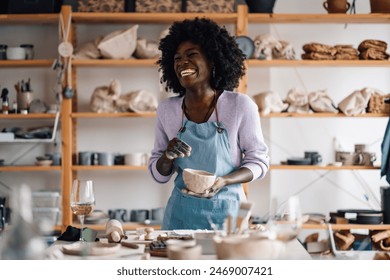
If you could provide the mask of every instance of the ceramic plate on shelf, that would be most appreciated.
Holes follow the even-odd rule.
[[[251,58],[253,55],[255,48],[255,46],[253,41],[250,37],[246,36],[237,36],[235,39],[239,47],[245,55],[247,59]]]
[[[67,245],[63,245],[62,248],[63,253],[71,255],[96,256],[113,254],[115,253],[119,250],[121,245],[117,243],[111,243],[91,242],[77,242]]]

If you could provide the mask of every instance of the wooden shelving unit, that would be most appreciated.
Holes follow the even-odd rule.
[[[78,24],[127,24],[131,23],[146,24],[164,24],[168,25],[175,21],[197,17],[208,17],[222,24],[229,24],[234,25],[236,35],[247,35],[248,24],[259,24],[390,24],[390,14],[374,14],[360,15],[338,14],[248,14],[246,6],[239,5],[237,13],[227,14],[183,13],[72,13],[69,6],[64,6],[61,12],[65,23],[71,15],[72,19],[72,37],[73,43]],[[0,166],[0,172],[62,171],[62,231],[68,225],[73,224],[69,198],[72,179],[77,176],[77,172],[86,170],[93,171],[109,171],[113,170],[134,171],[146,171],[146,166],[79,166],[73,164],[72,158],[77,152],[77,135],[76,128],[78,119],[107,118],[128,118],[141,117],[152,118],[157,115],[153,113],[138,114],[134,113],[120,113],[100,114],[89,112],[76,112],[77,96],[73,100],[64,99],[61,108],[62,142],[62,166],[43,167],[39,166]],[[296,60],[260,60],[250,59],[246,62],[248,67],[268,68],[273,67],[377,67],[390,68],[390,61],[318,61]],[[77,68],[99,68],[122,67],[132,68],[145,67],[157,67],[155,59],[102,60],[74,60],[72,74],[73,85],[77,85]],[[24,15],[0,15],[0,25],[59,24],[59,14],[42,14]],[[270,170],[378,170],[379,167],[345,166],[340,167],[330,166],[295,166],[273,165]],[[36,60],[15,61],[5,60],[0,61],[0,68],[28,68],[51,67],[53,60],[49,59]],[[349,117],[343,114],[318,113],[314,114],[273,113],[262,117],[271,118],[332,118]],[[54,118],[53,114],[30,114],[26,116],[20,115],[0,115],[0,119],[6,120]],[[390,117],[384,114],[362,114],[352,117],[357,118],[367,118]],[[334,229],[362,228],[362,225],[335,225]],[[370,229],[389,229],[390,225],[363,225]],[[237,91],[245,92],[247,81],[244,76]],[[124,225],[126,229],[134,229],[141,225],[129,223]],[[325,228],[325,225],[305,225],[304,228]],[[103,229],[103,225],[87,225],[95,229]]]
[[[99,171],[106,170],[111,171],[115,170],[132,171],[130,170],[139,171],[145,171],[147,170],[147,166],[128,166],[124,165],[104,166],[87,166],[73,165],[72,168],[73,171],[83,171],[87,170],[94,171]]]
[[[100,67],[98,68],[107,67],[156,67],[157,69],[156,60],[154,59],[133,59],[119,60],[109,59],[89,60],[81,59],[79,60],[74,60],[73,65],[73,66],[78,68],[85,67]]]
[[[73,22],[78,24],[83,23],[83,24],[104,23],[128,23],[151,24],[170,24],[175,21],[180,21],[186,19],[191,19],[197,17],[204,17],[211,18],[217,22],[227,24],[235,24],[239,18],[237,13],[222,14],[212,13],[83,13],[77,12],[72,14]]]
[[[270,169],[273,170],[380,170],[380,167],[376,166],[359,166],[355,165],[351,166],[330,166],[310,165],[271,165]]]
[[[59,166],[40,166],[28,165],[26,166],[16,165],[14,166],[0,166],[0,172],[27,172],[34,171],[32,172],[39,171],[61,171],[61,167]]]
[[[153,112],[149,113],[134,113],[130,112],[112,113],[103,113],[85,112],[76,112],[71,114],[72,118],[80,118],[78,119],[85,118],[121,118],[126,117],[124,118],[133,117],[156,117],[156,113]]]
[[[0,14],[0,24],[3,25],[7,24],[18,25],[25,25],[32,24],[36,25],[43,24],[58,24],[59,19],[59,15],[57,14]]]
[[[44,59],[38,60],[39,59],[35,60],[0,60],[0,68],[4,67],[9,68],[35,68],[39,67],[43,68],[52,66],[53,60]]]
[[[390,67],[390,61],[361,60],[323,60],[319,61],[313,60],[263,60],[249,59],[247,61],[249,66],[262,67],[268,68],[273,67],[322,67],[320,68],[327,67],[386,67]]]
[[[390,21],[390,15],[378,13],[378,14],[373,13],[371,14],[248,14],[247,17],[249,23],[276,24],[388,24]]]
[[[20,120],[31,119],[54,119],[56,115],[55,114],[43,113],[31,113],[27,115],[21,114],[7,114],[9,115],[0,114],[0,119]]]

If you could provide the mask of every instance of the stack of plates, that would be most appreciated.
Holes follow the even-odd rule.
[[[343,210],[338,210],[337,212],[338,216],[346,218],[350,223],[363,224],[381,224],[383,221],[383,212],[381,211],[372,210],[358,209],[345,209]]]

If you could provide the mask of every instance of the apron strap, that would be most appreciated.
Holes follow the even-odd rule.
[[[224,127],[223,129],[220,124],[218,115],[217,106],[216,107],[217,99],[216,92],[214,89],[214,96],[213,100],[210,105],[209,109],[206,114],[204,119],[203,122],[205,122],[207,121],[207,117],[212,109],[215,109],[216,116],[217,122],[217,131],[218,133],[222,133],[224,131]],[[184,123],[185,105],[185,96],[183,99],[182,105],[182,109],[181,126],[179,130],[179,133],[181,133],[185,132],[186,128]]]

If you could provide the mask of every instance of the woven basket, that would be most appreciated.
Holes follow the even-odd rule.
[[[368,112],[373,113],[377,113],[390,114],[390,105],[389,103],[385,103],[385,100],[390,99],[390,94],[385,95],[373,94],[370,99],[368,106]]]

